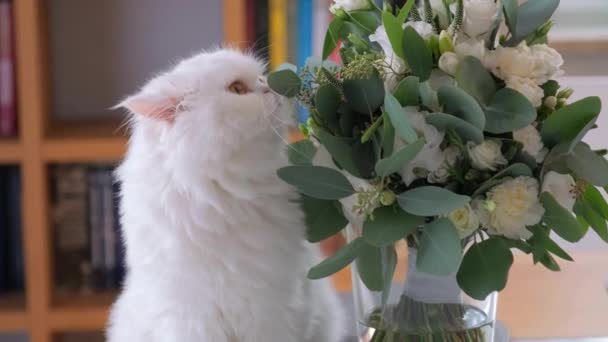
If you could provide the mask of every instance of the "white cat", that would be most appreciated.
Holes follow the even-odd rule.
[[[132,135],[125,160],[116,172],[122,187],[121,215],[127,251],[128,272],[123,291],[112,310],[106,339],[112,342],[339,342],[342,331],[340,305],[329,281],[308,281],[306,271],[320,260],[319,250],[305,241],[303,218],[294,190],[277,178],[275,170],[287,164],[283,137],[289,106],[269,89],[263,76],[264,65],[254,58],[232,49],[200,54],[181,62],[172,70],[153,79],[137,94],[121,103],[132,113]]]

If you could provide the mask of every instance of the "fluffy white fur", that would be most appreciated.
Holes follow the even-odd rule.
[[[107,338],[112,342],[338,342],[342,331],[340,305],[329,281],[310,281],[306,279],[307,270],[321,259],[318,250],[304,240],[303,214],[295,202],[297,196],[293,189],[276,178],[276,170],[286,164],[284,130],[289,107],[269,90],[263,77],[264,65],[252,57],[230,49],[201,54],[181,62],[172,70],[152,80],[136,95],[122,103],[133,111],[131,140],[126,158],[117,171],[117,176],[122,185],[121,215],[127,251],[128,272],[123,291],[112,309]],[[253,92],[241,96],[227,90],[234,80],[243,81]],[[151,111],[175,113],[174,117],[150,115]]]

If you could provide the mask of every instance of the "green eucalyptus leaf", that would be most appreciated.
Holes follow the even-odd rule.
[[[539,225],[531,226],[530,229],[534,235],[535,244],[537,244],[542,247],[541,249],[543,254],[548,251],[561,258],[568,261],[574,261],[572,257],[555,242],[550,238],[549,233],[545,228]],[[542,258],[542,255],[538,255],[540,256],[538,259]]]
[[[373,220],[370,216],[363,224],[363,239],[369,244],[380,247],[390,245],[397,241],[406,237],[417,230],[417,228],[424,223],[424,217],[416,216],[407,213],[395,206],[378,207],[373,213]]]
[[[381,160],[376,164],[375,168],[377,176],[384,177],[388,176],[400,170],[412,160],[413,160],[423,147],[424,147],[425,143],[424,139],[418,139],[416,142],[403,148],[389,157]]]
[[[382,114],[384,119],[383,132],[383,137],[382,144],[383,156],[386,158],[390,157],[393,154],[395,138],[395,129],[390,119],[389,115],[386,112]]]
[[[317,149],[314,145],[310,140],[302,140],[288,145],[288,159],[291,165],[311,165],[315,154],[316,154]]]
[[[359,250],[356,262],[357,270],[362,281],[367,288],[372,291],[378,292],[382,291],[384,287],[383,283],[384,283],[382,259],[382,250],[378,247],[366,244]]]
[[[486,117],[487,121],[485,129],[488,132],[498,134],[511,132],[525,127],[534,122],[537,116],[536,110],[526,97],[520,93],[510,88],[504,88],[495,93],[486,110]]]
[[[290,63],[283,63],[277,67],[275,71],[287,70],[291,70],[292,72],[297,73],[297,66],[294,65]]]
[[[608,242],[608,226],[604,217],[594,209],[594,208],[585,198],[579,199],[576,203],[574,210],[576,214],[582,216],[587,224],[605,241]]]
[[[351,21],[366,31],[368,35],[374,33],[379,25],[381,24],[381,17],[376,11],[358,10],[348,12]]]
[[[429,79],[433,66],[433,58],[432,53],[426,42],[412,26],[407,26],[403,32],[402,40],[403,56],[404,59],[410,68],[413,75],[419,77],[420,81],[425,81]]]
[[[394,246],[386,246],[382,248],[383,262],[382,261],[383,269],[383,284],[384,286],[382,290],[382,304],[386,305],[390,296],[390,292],[393,279],[398,260],[396,252]]]
[[[290,166],[279,169],[277,173],[280,178],[287,183],[294,186],[302,193],[309,196],[320,199],[333,200],[348,197],[356,192],[346,177],[340,172],[330,168],[315,166],[307,166],[301,165],[299,166]]]
[[[418,250],[416,264],[418,270],[427,273],[438,276],[447,276],[457,271],[459,266],[463,251],[459,236],[455,228],[449,219],[443,218],[435,220],[424,227],[421,238]]]
[[[553,80],[549,80],[541,86],[544,92],[545,97],[552,96],[556,96],[559,90],[560,86],[560,85],[557,81]]]
[[[423,186],[406,191],[398,196],[398,202],[402,209],[409,213],[419,216],[429,216],[444,215],[448,214],[452,211],[463,207],[470,202],[470,197],[462,195],[456,194],[446,189],[433,186]]]
[[[583,233],[575,217],[566,209],[559,204],[552,195],[547,192],[543,192],[540,197],[540,201],[545,209],[545,213],[542,220],[554,231],[565,240],[571,242],[578,242],[584,237]]]
[[[343,82],[344,95],[346,99],[348,106],[356,112],[364,114],[374,113],[383,103],[385,95],[384,83],[376,73],[368,79],[350,79]]]
[[[341,18],[335,17],[331,22],[326,33],[323,46],[322,59],[327,59],[336,48],[340,40],[340,33],[345,22]]]
[[[444,112],[454,115],[466,121],[481,130],[484,130],[486,123],[486,118],[484,112],[475,99],[463,90],[455,86],[443,86],[438,91],[438,96],[439,102],[443,107]]]
[[[391,122],[395,128],[395,131],[398,136],[410,144],[415,142],[417,139],[417,135],[408,120],[405,111],[396,98],[390,93],[386,93],[384,101],[384,108],[385,112],[389,115]]]
[[[364,242],[362,238],[357,238],[341,249],[332,256],[326,259],[311,269],[308,274],[308,278],[313,280],[320,279],[333,275],[347,266],[355,260],[363,249],[369,246]]]
[[[481,105],[489,104],[497,90],[496,84],[491,74],[476,57],[466,56],[459,64],[456,74],[456,78],[458,86],[474,97]]]
[[[503,9],[506,20],[507,25],[512,35],[516,33],[517,24],[518,4],[518,0],[502,0]]]
[[[470,296],[479,300],[483,300],[494,291],[500,291],[504,289],[506,285],[509,271],[514,261],[512,252],[500,239],[492,237],[482,242],[475,244],[469,248],[464,257],[457,275],[457,280],[461,289]]]
[[[454,130],[458,135],[461,138],[466,142],[471,141],[477,144],[482,143],[484,139],[483,132],[479,128],[453,115],[442,113],[434,113],[426,115],[426,122],[436,127],[441,131]]]
[[[395,54],[396,55],[401,58],[404,58],[403,39],[403,35],[404,35],[402,27],[403,22],[401,22],[394,16],[390,13],[386,11],[382,13],[382,18],[383,24],[392,47]]]
[[[353,158],[352,139],[337,137],[330,134],[322,130],[316,130],[315,133],[320,142],[327,150],[337,164],[351,174],[357,177],[361,177],[361,176]]]
[[[418,77],[412,76],[408,76],[402,80],[397,86],[394,92],[395,97],[403,107],[408,106],[416,106],[419,104],[420,90],[419,91],[420,83]]]
[[[560,143],[570,142],[571,149],[580,142],[589,129],[594,125],[601,111],[601,100],[597,97],[588,97],[562,108],[551,114],[543,123],[541,133],[544,143],[551,147]]]
[[[540,1],[536,0],[537,1],[528,1],[519,7],[517,15],[517,24],[515,32],[511,31],[513,36],[504,44],[508,46],[516,46],[525,39],[543,24],[550,20],[553,14],[558,7],[561,0],[544,0]]]
[[[322,200],[303,195],[300,203],[305,214],[306,232],[307,240],[312,243],[319,242],[334,235],[340,231],[348,224],[348,220],[344,216],[339,201]]]
[[[515,178],[521,176],[527,176],[531,177],[533,175],[532,171],[528,165],[521,163],[515,163],[502,170],[495,175],[491,178],[486,181],[473,193],[472,197],[477,197],[484,194],[488,190],[497,185],[503,182],[503,177],[511,177]]]
[[[573,148],[572,153],[567,156],[566,161],[568,168],[577,175],[594,185],[602,187],[608,185],[608,161],[603,157],[592,151],[588,144],[580,142]]]
[[[352,158],[356,167],[361,178],[367,179],[375,177],[374,169],[377,162],[377,156],[374,147],[374,143],[371,141],[364,143],[359,140],[355,140],[352,146]]]
[[[341,94],[334,86],[330,84],[319,86],[315,98],[315,108],[321,116],[334,131],[339,127],[339,119],[338,110],[341,104]]]
[[[267,80],[269,87],[275,92],[286,97],[293,97],[297,95],[300,91],[302,84],[300,77],[293,71],[289,69],[285,69],[273,72],[268,75]]]

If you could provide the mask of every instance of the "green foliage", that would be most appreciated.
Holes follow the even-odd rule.
[[[408,106],[415,106],[419,104],[420,91],[419,89],[420,85],[419,78],[414,76],[409,76],[400,81],[393,94],[395,97],[403,107]]]
[[[499,172],[491,178],[486,181],[476,189],[472,196],[472,197],[476,197],[484,194],[493,187],[501,183],[503,178],[507,177],[511,177],[515,178],[521,176],[526,176],[530,177],[533,175],[532,171],[528,165],[521,163],[516,163],[507,167]]]
[[[343,27],[345,22],[343,19],[336,17],[331,22],[326,33],[324,41],[322,56],[323,60],[327,59],[330,55],[336,48],[340,39],[340,33]]]
[[[377,28],[381,23],[381,17],[377,12],[373,11],[361,10],[356,11],[352,11],[348,13],[351,22],[355,23],[357,25],[367,32],[368,35],[374,33]]]
[[[457,275],[457,281],[462,290],[470,296],[479,300],[483,300],[490,294],[495,291],[500,291],[505,288],[510,268],[513,263],[513,255],[504,242],[498,238],[492,237],[482,242],[477,243],[469,248],[464,257]]]
[[[373,113],[382,105],[385,95],[384,83],[376,73],[366,79],[353,79],[345,80],[343,84],[344,93],[348,106],[355,111],[362,114],[368,114]]]
[[[587,224],[605,241],[608,242],[608,226],[606,222],[606,218],[602,214],[596,210],[594,203],[585,197],[579,198],[575,205],[574,211],[577,215],[582,217]]]
[[[424,139],[419,139],[414,143],[403,148],[389,157],[385,158],[381,160],[376,164],[375,169],[377,176],[384,177],[389,176],[389,175],[398,171],[406,165],[412,160],[413,160],[423,147],[425,143]]]
[[[461,139],[465,142],[471,141],[477,144],[483,143],[484,137],[482,131],[475,126],[453,115],[442,113],[434,113],[426,115],[426,121],[430,124],[438,128],[439,130],[444,131],[452,130],[456,132]]]
[[[533,251],[533,255],[535,260],[541,260],[547,252],[550,252],[564,260],[573,261],[573,258],[565,251],[555,242],[551,239],[549,233],[551,231],[545,228],[540,225],[536,225],[529,228],[529,230],[533,233],[533,237],[528,240],[528,244],[532,245]]]
[[[486,118],[484,112],[475,99],[463,90],[455,86],[443,86],[438,91],[438,96],[439,102],[443,107],[444,112],[454,115],[466,121],[481,130],[484,130],[486,123]]]
[[[540,197],[540,201],[545,209],[545,213],[542,220],[554,231],[565,240],[571,242],[577,242],[581,240],[584,235],[575,217],[566,209],[559,204],[552,195],[547,192],[543,192]]]
[[[447,276],[457,271],[459,266],[463,251],[459,236],[455,228],[449,219],[444,218],[433,221],[425,226],[423,230],[417,255],[417,261],[416,265],[418,270],[427,273],[438,276]]]
[[[413,143],[417,140],[417,135],[408,120],[405,111],[396,98],[392,95],[390,93],[386,93],[384,100],[384,109],[390,118],[392,124],[395,128],[396,134],[407,142],[409,143]]]
[[[403,44],[402,42],[403,56],[404,59],[410,68],[413,75],[418,77],[422,81],[426,81],[430,77],[433,66],[433,60],[432,53],[425,41],[414,28],[407,26],[403,32],[402,36]]]
[[[337,88],[331,84],[323,84],[318,89],[315,98],[315,108],[324,122],[324,124],[334,132],[339,130],[339,117],[338,110],[341,104],[341,95]]]
[[[580,142],[573,148],[572,153],[567,156],[566,161],[568,168],[578,176],[594,185],[603,187],[608,185],[608,161],[603,157],[592,151],[588,144]]]
[[[311,165],[315,154],[316,154],[317,149],[314,145],[310,140],[304,140],[288,145],[288,159],[291,165]]]
[[[308,276],[309,279],[321,279],[333,275],[354,261],[364,248],[365,249],[368,245],[363,240],[362,238],[357,238],[341,249],[332,256],[326,259],[319,264],[310,269]]]
[[[393,152],[395,139],[395,129],[392,123],[388,114],[383,112],[383,123],[384,121],[383,130],[382,149],[384,153],[384,157],[386,158],[391,156]]]
[[[423,186],[406,191],[398,196],[398,202],[402,209],[409,213],[419,216],[426,216],[447,215],[452,211],[463,207],[470,202],[470,197],[456,194],[446,189],[433,186]]]
[[[357,167],[353,158],[352,139],[334,136],[318,128],[315,133],[320,142],[327,150],[337,164],[342,168],[354,176],[361,177],[361,175]]]
[[[383,284],[384,286],[382,290],[382,304],[385,305],[388,301],[390,294],[391,287],[395,271],[397,264],[397,254],[393,246],[387,246],[382,248],[383,263]]]
[[[382,291],[384,287],[383,283],[384,283],[382,259],[382,250],[378,247],[365,244],[359,252],[356,261],[356,265],[360,278],[364,284],[369,290],[377,292]]]
[[[338,201],[332,200],[324,200],[313,198],[302,194],[301,205],[305,214],[306,232],[307,240],[312,243],[321,241],[334,235],[340,231],[348,224],[348,220],[343,216],[341,205]]]
[[[290,166],[282,168],[277,171],[278,176],[285,182],[294,186],[302,193],[315,198],[329,200],[335,200],[350,196],[356,192],[346,177],[340,172],[330,168],[315,166],[307,166],[301,165],[299,166]]]
[[[543,122],[541,133],[544,143],[551,147],[561,143],[570,143],[570,150],[583,139],[582,138],[595,123],[601,111],[601,100],[597,97],[588,97],[564,107],[553,113]]]
[[[424,218],[419,216],[415,216],[407,213],[395,206],[384,206],[374,210],[372,217],[368,217],[363,226],[363,239],[371,245],[379,247],[391,245],[398,240],[402,239],[415,232],[420,225],[424,224]]]
[[[518,0],[502,0],[503,10],[505,17],[507,26],[510,32],[516,32],[517,24]]]
[[[497,90],[496,84],[491,74],[482,64],[477,58],[470,56],[466,56],[458,66],[456,74],[456,78],[458,86],[474,97],[481,105],[489,104]]]
[[[290,98],[296,96],[300,91],[302,84],[300,77],[293,71],[289,69],[285,69],[276,71],[269,74],[267,80],[269,87],[275,92],[286,97]]]
[[[402,28],[402,22],[390,13],[386,11],[382,13],[382,20],[389,40],[394,51],[395,55],[403,59],[405,58],[403,46],[403,40],[404,32]]]
[[[537,116],[536,110],[526,97],[516,91],[509,88],[504,88],[495,93],[486,110],[486,115],[487,121],[485,129],[488,132],[498,134],[511,132],[525,127],[534,122]]]
[[[511,11],[509,20],[516,23],[515,29],[514,31],[510,25],[511,38],[504,44],[508,46],[515,46],[524,40],[538,28],[550,20],[553,14],[559,5],[560,0],[544,0],[540,1],[528,1],[521,5],[516,12]],[[513,19],[513,13],[516,13],[516,19]],[[509,7],[513,6],[511,3]]]

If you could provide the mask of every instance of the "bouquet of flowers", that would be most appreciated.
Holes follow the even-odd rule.
[[[290,166],[278,170],[279,177],[301,191],[310,242],[318,242],[344,229],[348,223],[359,232],[343,249],[310,270],[309,277],[315,279],[329,276],[355,261],[360,280],[369,290],[380,292],[386,303],[396,263],[394,243],[403,239],[417,252],[415,266],[421,272],[436,276],[454,275],[460,289],[470,297],[481,300],[505,287],[513,258],[512,249],[519,249],[550,270],[559,271],[555,257],[571,261],[571,257],[552,240],[551,232],[570,242],[578,242],[591,228],[608,243],[608,205],[596,187],[608,186],[608,164],[602,151],[594,151],[581,139],[594,127],[602,105],[596,96],[569,103],[573,91],[557,82],[563,61],[559,53],[547,45],[547,35],[553,25],[550,19],[560,0],[530,0],[520,5],[517,0],[442,0],[406,1],[402,7],[386,1],[381,8],[369,0],[336,0],[331,9],[335,16],[327,31],[322,60],[312,58],[301,70],[287,64],[270,74],[267,82],[276,93],[295,98],[310,110],[310,120],[299,128],[309,139],[289,145]],[[338,47],[341,66],[325,60]],[[387,330],[375,333],[375,341],[389,340]]]

